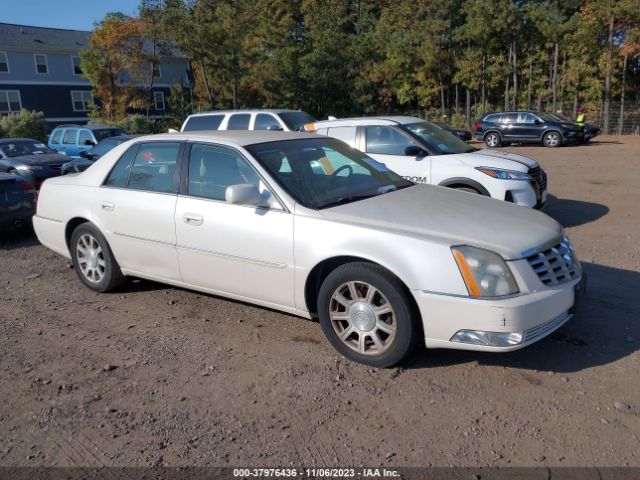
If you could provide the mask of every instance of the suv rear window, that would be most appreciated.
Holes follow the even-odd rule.
[[[504,124],[508,124],[517,123],[518,115],[517,113],[503,113],[501,119],[500,118],[500,123]]]
[[[200,115],[198,116],[194,116],[189,118],[184,126],[183,131],[197,131],[218,130],[224,116],[225,115]]]
[[[489,114],[491,115],[487,115],[484,119],[485,122],[496,123],[498,123],[500,120],[501,114]]]

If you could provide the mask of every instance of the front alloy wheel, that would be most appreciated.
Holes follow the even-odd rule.
[[[372,366],[384,368],[397,364],[412,351],[419,338],[419,320],[409,293],[397,277],[378,265],[362,262],[355,262],[340,266],[328,275],[322,284],[318,296],[318,312],[321,326],[325,335],[336,350],[349,359]]]
[[[557,147],[561,145],[561,139],[560,135],[556,132],[548,132],[543,138],[543,142],[546,147]]]

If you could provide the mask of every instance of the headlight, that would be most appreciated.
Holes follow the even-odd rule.
[[[487,167],[475,167],[479,171],[494,178],[506,180],[532,180],[532,177],[526,173],[515,171],[503,169],[498,169]]]
[[[490,251],[468,246],[456,246],[451,249],[470,295],[476,297],[498,297],[513,294],[519,292],[517,284],[509,268],[500,255]]]
[[[24,167],[23,168],[23,169],[31,171],[40,171],[44,169],[44,167],[39,165],[28,165]]]

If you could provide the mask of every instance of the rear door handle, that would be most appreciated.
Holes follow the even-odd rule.
[[[185,213],[183,217],[184,223],[188,224],[189,225],[198,226],[203,224],[203,217],[199,215],[190,213]]]
[[[103,210],[108,211],[113,211],[114,209],[114,204],[111,202],[102,202],[101,207]]]

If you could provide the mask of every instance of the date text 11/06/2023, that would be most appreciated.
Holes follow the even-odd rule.
[[[307,478],[316,478],[320,477],[329,478],[386,478],[400,477],[400,473],[397,470],[382,468],[286,468],[239,468],[233,470],[233,478],[253,478],[262,477],[266,478],[281,477],[287,477],[294,478],[298,477]]]

